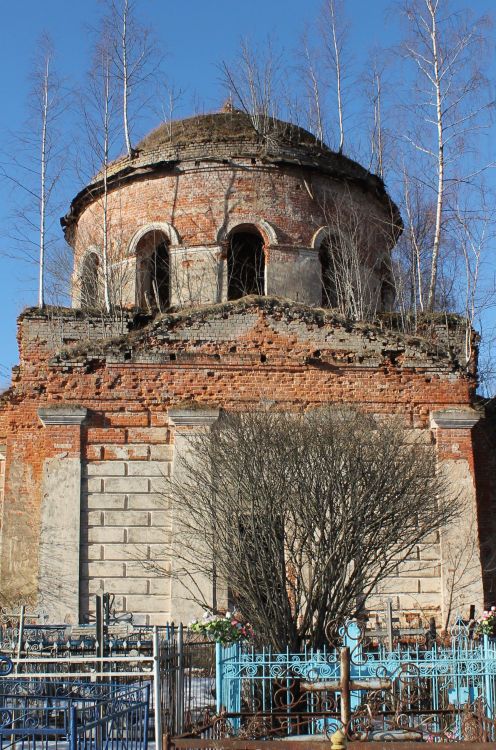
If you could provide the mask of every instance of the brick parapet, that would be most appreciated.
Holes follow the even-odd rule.
[[[114,410],[116,404],[139,421],[147,409],[154,411],[188,400],[236,409],[259,401],[261,397],[304,406],[326,402],[368,403],[371,409],[409,413],[412,420],[427,425],[429,408],[470,404],[475,382],[462,365],[454,343],[457,331],[438,328],[435,342],[387,331],[371,325],[349,323],[328,312],[298,306],[283,301],[249,298],[243,301],[163,317],[144,327],[113,338],[111,322],[75,311],[65,311],[64,316],[43,316],[28,311],[20,320],[22,362],[11,392],[4,397],[4,416],[14,407],[16,427],[32,425],[34,408],[56,402],[80,403],[92,410],[89,420],[93,425],[97,413]],[[61,330],[82,338],[61,350],[60,344],[68,341]],[[109,337],[99,338],[103,326]],[[125,326],[133,325],[129,316]]]

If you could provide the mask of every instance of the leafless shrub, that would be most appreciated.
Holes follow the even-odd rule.
[[[193,600],[211,607],[213,602],[194,585],[207,577],[214,589],[228,588],[229,601],[252,623],[261,642],[297,650],[304,642],[321,647],[332,624],[361,613],[367,597],[426,536],[456,516],[459,503],[436,472],[433,448],[416,442],[397,420],[380,421],[358,411],[324,408],[304,415],[263,412],[224,415],[214,430],[190,437],[190,450],[178,460],[180,464],[167,487],[175,514],[175,573],[190,590]]]
[[[278,115],[280,92],[280,57],[275,53],[273,42],[269,38],[263,49],[251,46],[245,38],[240,42],[240,51],[236,60],[231,65],[224,61],[221,65],[223,81],[231,101],[249,116],[256,132],[262,139],[267,140],[271,137],[274,120]]]
[[[343,315],[352,320],[371,320],[381,308],[388,307],[394,296],[389,253],[377,253],[377,247],[387,247],[391,245],[394,228],[392,223],[377,215],[368,207],[359,205],[348,189],[338,194],[327,193],[320,202],[321,208],[327,222],[327,234],[320,246],[320,260],[322,268],[322,306],[335,308]]]

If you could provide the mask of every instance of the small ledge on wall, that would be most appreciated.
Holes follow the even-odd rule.
[[[169,410],[169,418],[176,427],[210,427],[219,418],[219,409],[200,409],[177,408]]]
[[[81,425],[87,417],[87,409],[83,407],[68,405],[61,405],[59,406],[47,407],[38,409],[38,415],[44,427],[55,425]]]
[[[432,412],[431,417],[431,427],[441,429],[459,429],[463,430],[470,429],[475,426],[480,419],[482,415],[473,409],[446,409]]]

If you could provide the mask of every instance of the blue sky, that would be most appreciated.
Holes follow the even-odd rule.
[[[184,117],[198,110],[211,111],[220,107],[225,96],[220,80],[219,63],[222,59],[231,60],[236,54],[241,34],[262,45],[270,35],[288,57],[297,46],[303,29],[317,18],[322,0],[184,0],[180,3],[169,0],[141,0],[142,19],[152,27],[165,55],[165,67],[170,83],[183,92],[177,114]],[[1,14],[0,43],[0,129],[3,144],[9,143],[9,132],[17,130],[25,120],[29,87],[28,78],[38,37],[44,29],[53,37],[59,70],[72,85],[80,83],[90,60],[91,35],[88,28],[96,23],[102,8],[98,0],[26,0],[19,2],[0,0]],[[1,256],[10,248],[8,236],[11,228],[12,194],[11,186],[0,179],[0,297],[2,304],[0,331],[0,382],[6,383],[6,375],[17,359],[15,335],[15,319],[24,306],[36,303],[36,290],[33,269],[20,260]],[[348,49],[354,60],[353,75],[364,65],[370,47],[392,46],[398,39],[397,12],[389,10],[390,0],[344,0],[351,28]],[[495,0],[475,0],[475,10],[480,14],[495,8]],[[81,186],[75,178],[67,183],[66,205]],[[155,122],[150,118],[139,125],[144,132],[151,129]]]

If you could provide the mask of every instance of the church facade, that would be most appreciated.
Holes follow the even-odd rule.
[[[258,132],[247,114],[223,111],[161,126],[138,145],[132,157],[119,160],[77,195],[62,223],[73,252],[72,308],[27,309],[18,319],[19,366],[14,369],[12,387],[0,397],[0,593],[6,601],[38,601],[53,621],[84,622],[90,613],[95,592],[115,593],[117,609],[133,613],[136,622],[153,624],[190,619],[199,612],[175,580],[173,546],[174,512],[167,502],[164,483],[178,468],[178,459],[195,430],[209,429],[223,410],[275,409],[306,410],[329,404],[350,405],[380,415],[398,415],[416,438],[433,445],[441,470],[463,502],[463,518],[426,540],[366,604],[372,611],[381,611],[389,598],[405,618],[435,616],[441,625],[452,613],[492,602],[494,569],[491,560],[494,487],[492,421],[476,401],[476,340],[467,361],[465,325],[455,315],[426,319],[414,337],[392,326],[394,289],[389,255],[401,231],[401,219],[381,180],[342,155],[332,152],[299,127],[273,120]]]

